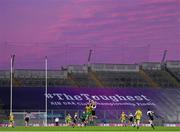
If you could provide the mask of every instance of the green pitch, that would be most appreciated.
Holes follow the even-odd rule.
[[[148,127],[140,127],[140,128],[138,131],[137,128],[129,127],[100,127],[96,126],[94,127],[74,127],[76,128],[68,127],[30,127],[26,128],[24,127],[20,127],[10,128],[0,127],[0,131],[15,131],[13,132],[24,131],[34,132],[45,131],[52,131],[65,132],[69,131],[67,132],[72,132],[76,131],[74,132],[82,131],[95,132],[104,131],[108,132],[119,131],[133,132],[140,131],[144,132],[159,131],[164,131],[169,132],[176,131],[180,132],[180,127],[156,127],[156,128],[154,131],[152,128]]]

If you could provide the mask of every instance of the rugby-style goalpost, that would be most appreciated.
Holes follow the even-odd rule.
[[[47,70],[48,66],[47,55],[45,58],[45,112],[32,112],[31,114],[32,118],[31,116],[31,122],[29,122],[33,125],[38,126],[44,125],[42,126],[48,126],[47,120],[48,116],[47,117],[48,113],[47,94],[48,90],[47,92],[48,87],[47,80],[48,82],[47,74],[48,76]],[[13,112],[13,77],[14,65],[15,55],[11,55],[11,62],[10,79],[10,113],[13,113],[14,117],[15,115],[15,120],[16,124],[20,125],[24,124],[24,117],[26,113],[27,112]],[[16,121],[17,118],[17,123]]]

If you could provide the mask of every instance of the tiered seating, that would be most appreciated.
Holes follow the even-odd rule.
[[[67,79],[62,79],[56,78],[58,79],[48,79],[48,87],[71,87],[74,85]]]
[[[180,61],[178,60],[176,61],[167,61],[166,64],[166,69],[175,79],[176,77],[176,80],[180,82]]]
[[[10,79],[1,78],[0,81],[0,87],[10,87]]]
[[[84,65],[71,65],[66,68],[68,69],[56,70],[48,70],[48,87],[140,87],[138,88],[151,87],[174,88],[180,86],[180,66],[179,62],[167,63],[167,68],[162,68],[161,63],[153,63],[147,62],[149,63],[144,63],[140,65],[134,64],[91,64],[90,66]],[[45,87],[45,70],[31,70],[27,69],[25,70],[15,70],[13,74],[13,87]],[[0,87],[10,87],[10,71],[3,70],[5,71],[0,71]]]
[[[168,72],[169,71],[176,77],[179,82],[180,82],[180,68],[168,68]]]
[[[140,72],[105,72],[100,71],[96,72],[99,78],[101,78],[104,83],[106,87],[141,87],[139,88],[144,87],[149,87],[148,82],[145,80],[143,78],[139,73]]]
[[[44,87],[45,85],[45,78],[37,78],[39,79],[35,78],[16,78],[17,81],[18,79],[19,84],[17,85],[18,84],[14,84],[15,87]],[[50,78],[48,80],[48,87],[68,87],[72,86],[71,82],[67,79],[53,78],[54,79]]]
[[[74,81],[76,81],[79,85],[81,87],[97,87],[96,83],[89,77],[88,73],[71,73],[71,74],[73,77]]]
[[[173,88],[177,87],[175,83],[174,84],[173,79],[166,71],[162,70],[144,70],[148,76],[150,76],[153,80],[154,81],[159,84],[160,87],[167,88]]]
[[[5,87],[9,87],[10,85],[10,72],[6,70],[0,70],[0,86]]]
[[[15,72],[13,74],[13,87],[44,87],[45,85],[45,71],[39,70],[15,70]],[[55,71],[48,71],[48,87],[71,87],[74,85],[68,79],[64,71],[59,71],[53,70]],[[10,87],[10,72],[6,71],[0,71],[0,87]]]

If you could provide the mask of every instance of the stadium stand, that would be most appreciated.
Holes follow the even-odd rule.
[[[146,73],[157,83],[158,83],[160,87],[167,88],[174,88],[178,87],[176,84],[176,83],[172,77],[165,71],[159,70],[152,71],[148,70],[145,70]]]
[[[162,91],[165,100],[158,100],[163,104],[156,107],[158,111],[162,111],[158,114],[163,118],[160,120],[165,120],[170,122],[174,122],[180,119],[180,113],[178,117],[176,112],[180,111],[180,97],[177,95],[180,95],[180,92],[178,88],[180,88],[180,61],[168,61],[164,64],[153,62],[145,62],[141,64],[101,64],[99,63],[87,65],[70,65],[65,68],[60,69],[62,70],[48,70],[48,87],[55,88],[71,87],[82,88],[114,88],[151,88],[153,89],[158,88]],[[32,88],[34,87],[38,88],[45,86],[45,70],[19,69],[21,70],[15,69],[13,73],[13,87],[28,87]],[[10,88],[10,71],[6,70],[0,70],[0,88]],[[98,116],[104,118],[104,113],[99,111]],[[106,112],[106,118],[111,117],[116,115],[107,115],[110,113]],[[2,115],[5,115],[1,109]],[[169,108],[165,107],[167,106],[172,106]],[[165,90],[163,93],[163,89]],[[143,110],[144,112],[147,110]]]
[[[180,61],[167,61],[166,64],[166,69],[176,80],[180,82]]]
[[[135,64],[136,65],[121,65],[103,64],[93,64],[91,67],[94,72],[96,72],[97,78],[100,78],[104,84],[105,87],[149,87],[149,85],[147,81],[143,78],[139,72],[139,66]]]
[[[25,69],[27,70],[22,69],[24,70],[15,70],[13,74],[13,86],[16,87],[43,87],[45,84],[45,72],[42,70],[29,70]],[[69,87],[74,85],[68,80],[67,75],[67,71],[48,70],[48,86],[57,87],[55,86],[62,87]],[[6,71],[0,71],[0,86],[3,87],[9,87],[10,85],[10,72]]]
[[[0,70],[0,86],[3,87],[9,87],[10,81],[10,72],[6,70]]]
[[[59,70],[48,70],[48,86],[55,87],[114,87],[120,87],[118,88],[127,87],[139,87],[143,88],[148,87],[157,88],[155,87],[170,88],[176,88],[180,87],[180,67],[178,61],[168,61],[165,68],[159,63],[149,62],[145,62],[139,65],[137,64],[90,64],[89,66],[85,65],[71,65],[66,68]],[[15,70],[13,74],[13,87],[41,87],[45,85],[45,71],[41,70],[20,69],[22,70]],[[10,72],[6,70],[0,70],[0,86],[5,87],[10,87]]]
[[[143,69],[145,73],[151,78],[152,78],[153,81],[159,85],[159,87],[166,88],[174,88],[179,87],[179,83],[175,80],[177,79],[172,78],[174,77],[170,75],[172,74],[168,74],[170,73],[168,72],[162,67],[160,63],[154,63],[150,62],[152,63],[143,63],[142,66],[142,71]]]
[[[138,72],[137,73],[129,72],[102,72],[98,71],[100,72],[96,72],[98,77],[101,78],[105,85],[105,87],[147,87],[149,86],[147,82],[142,78]]]
[[[80,66],[82,65],[70,65],[72,66],[68,66],[67,71],[68,69],[68,75],[69,77],[75,85],[77,87],[97,87],[97,85],[96,84],[88,73],[88,67],[86,65]]]

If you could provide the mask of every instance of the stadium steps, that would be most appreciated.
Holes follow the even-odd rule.
[[[69,73],[68,74],[68,80],[76,87],[80,87],[80,84],[76,81],[75,80],[73,76]]]
[[[175,74],[178,74],[171,71],[171,70],[166,67],[165,66],[165,70],[173,77],[178,81],[176,82],[180,82],[180,77],[179,79],[178,75]]]
[[[164,73],[167,77],[168,75],[169,80],[176,85],[176,87],[180,88],[180,83],[178,83],[178,82],[168,71],[164,70]]]
[[[150,78],[141,68],[139,72],[140,74],[141,75],[142,75],[144,79],[148,82],[149,82],[150,87],[157,88],[159,88],[159,85]]]
[[[88,73],[91,78],[91,79],[95,81],[98,87],[104,87],[104,83],[100,80],[96,74],[96,73],[91,70],[90,69]]]
[[[14,72],[12,75],[13,83],[13,85],[16,87],[21,87],[22,85],[21,81],[18,79],[14,77]]]
[[[174,83],[174,85],[175,83],[177,87],[180,88],[180,83],[177,81],[179,81],[177,77],[167,68],[166,67],[165,72],[167,72],[168,75],[172,77],[171,78]]]
[[[22,85],[21,81],[15,78],[13,78],[13,85],[16,87],[21,87]]]

